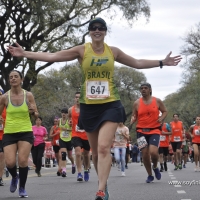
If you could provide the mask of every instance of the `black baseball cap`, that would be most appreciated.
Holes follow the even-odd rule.
[[[151,85],[148,83],[143,83],[140,85],[140,89],[142,86],[146,86],[150,88],[151,90]]]
[[[63,108],[62,110],[61,108],[61,113],[68,113],[68,108]]]
[[[106,27],[107,30],[107,27],[106,23],[102,18],[98,17],[96,18],[91,19],[89,23],[89,27],[93,25],[92,24],[96,23],[100,23],[101,24],[105,27]]]

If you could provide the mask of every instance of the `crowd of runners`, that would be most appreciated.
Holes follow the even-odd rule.
[[[132,141],[130,136],[128,127],[125,126],[126,118],[126,114],[119,95],[113,80],[114,70],[114,61],[115,61],[133,68],[140,69],[168,66],[176,66],[181,60],[180,56],[171,57],[171,51],[163,60],[156,60],[136,59],[126,54],[117,47],[109,46],[103,42],[107,32],[107,23],[101,18],[95,18],[90,21],[88,29],[92,42],[54,53],[25,51],[17,42],[15,46],[8,46],[8,50],[13,56],[48,62],[60,62],[78,59],[82,69],[83,81],[80,92],[75,93],[75,103],[71,108],[61,108],[61,117],[54,117],[54,125],[51,127],[50,134],[42,124],[42,118],[39,113],[32,93],[25,90],[21,87],[23,79],[22,75],[19,71],[14,70],[9,73],[9,80],[11,89],[4,94],[1,90],[0,109],[1,116],[0,121],[1,126],[0,133],[0,156],[1,162],[0,177],[1,185],[4,186],[2,176],[3,170],[6,165],[8,171],[12,178],[10,185],[10,192],[14,193],[19,183],[19,197],[28,197],[25,187],[28,173],[28,159],[30,152],[32,154],[35,171],[38,177],[42,176],[41,170],[43,153],[48,135],[52,139],[53,149],[55,153],[58,165],[58,168],[55,173],[63,178],[67,177],[66,167],[67,157],[71,161],[72,167],[72,174],[77,174],[77,181],[89,181],[90,157],[90,149],[92,152],[92,161],[98,177],[98,187],[94,200],[108,200],[109,196],[107,180],[108,180],[112,163],[116,163],[123,177],[128,166]],[[187,138],[183,123],[179,119],[177,114],[173,114],[173,121],[168,124],[164,122],[167,115],[167,109],[160,99],[152,96],[152,89],[150,83],[142,83],[140,87],[141,97],[133,103],[133,111],[130,124],[136,123],[137,145],[142,156],[142,161],[147,172],[147,177],[146,182],[151,183],[155,178],[161,180],[161,172],[166,171],[169,151],[171,144],[171,158],[175,166],[175,170],[179,170],[186,166],[188,150],[188,141],[192,142],[194,152],[195,170],[199,171],[200,121],[200,117],[196,117],[196,122],[189,128],[189,136],[193,139]],[[32,125],[31,118],[35,119],[35,125]],[[75,156],[71,155],[73,147],[75,152]],[[114,158],[111,157],[111,148],[114,156]],[[20,170],[17,171],[16,162]],[[18,160],[15,159],[18,152]]]

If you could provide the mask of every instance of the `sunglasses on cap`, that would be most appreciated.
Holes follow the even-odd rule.
[[[106,31],[108,29],[106,27],[102,26],[90,26],[89,29],[89,31],[96,31],[98,29],[100,31]]]

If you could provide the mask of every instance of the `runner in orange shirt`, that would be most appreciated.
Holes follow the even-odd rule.
[[[59,177],[61,174],[61,168],[59,166],[59,152],[60,148],[59,144],[60,134],[59,119],[60,118],[55,117],[54,120],[54,126],[51,127],[49,137],[52,138],[52,143],[53,149],[55,153],[56,160],[58,165],[58,169],[57,174]]]
[[[162,126],[162,131],[160,137],[159,154],[159,158],[161,169],[160,167],[160,172],[163,172],[163,170],[167,171],[168,167],[167,169],[167,157],[169,153],[169,135],[171,135],[171,129],[168,123],[163,123]]]
[[[80,130],[78,126],[78,121],[80,110],[80,105],[79,100],[80,96],[80,92],[76,92],[75,95],[75,105],[70,108],[69,107],[68,116],[72,123],[72,145],[75,149],[76,163],[78,173],[77,177],[77,181],[83,181],[83,177],[85,181],[88,181],[89,179],[89,174],[88,170],[90,166],[90,147],[87,136],[85,130]],[[84,170],[84,178],[83,175],[81,174],[82,170],[82,162],[81,158],[83,154]],[[81,149],[83,149],[83,153],[82,154]]]
[[[153,166],[153,170],[155,174],[155,176],[159,181],[161,178],[161,174],[159,170],[157,165],[158,163],[158,148],[160,139],[161,129],[161,125],[163,121],[167,115],[167,111],[163,103],[160,99],[157,98],[152,96],[152,89],[150,84],[149,83],[145,83],[140,86],[140,90],[142,95],[142,98],[140,98],[134,102],[133,107],[133,112],[131,120],[130,124],[131,123],[133,123],[137,121],[136,129],[137,131],[137,135],[138,139],[137,140],[139,149],[143,152],[142,153],[144,165],[148,174],[147,181],[145,182],[150,183],[154,180],[154,176],[152,176],[152,170],[151,161],[152,159]],[[159,112],[163,113],[161,114],[163,115],[159,116]]]
[[[0,186],[4,186],[3,180],[2,178],[4,170],[5,164],[3,149],[2,140],[4,131],[3,133],[3,131],[5,122],[6,114],[6,109],[5,107],[2,113],[2,115],[0,115]],[[4,92],[4,91],[0,89],[0,98],[1,96]]]
[[[191,136],[194,150],[194,154],[195,168],[194,170],[197,171],[199,171],[200,163],[200,116],[198,116],[197,115],[195,123],[196,121],[196,123],[190,126],[189,130],[190,136]]]
[[[181,149],[182,143],[184,140],[184,129],[182,121],[179,120],[179,115],[177,114],[173,114],[173,121],[171,122],[170,123],[172,135],[171,136],[171,144],[173,149],[175,162],[175,166],[174,170],[181,169],[182,169],[181,158]]]

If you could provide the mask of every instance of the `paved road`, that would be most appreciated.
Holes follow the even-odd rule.
[[[168,172],[163,172],[161,181],[156,180],[150,184],[145,183],[147,175],[145,169],[138,163],[131,163],[128,170],[126,170],[126,177],[121,177],[121,174],[116,167],[112,167],[111,173],[108,182],[108,186],[110,193],[110,200],[144,200],[148,199],[153,200],[199,200],[200,196],[199,192],[200,188],[200,183],[198,186],[195,181],[200,181],[200,172],[194,172],[194,163],[188,163],[187,168],[177,171],[173,170],[174,166],[170,163],[168,163],[169,168]],[[76,175],[71,175],[71,166],[67,166],[68,177],[64,178],[56,176],[56,168],[42,168],[42,177],[37,177],[33,170],[30,170],[26,188],[30,200],[94,200],[97,189],[97,177],[92,167],[89,182],[84,182],[80,183],[76,181]],[[6,178],[4,177],[5,186],[0,187],[0,199],[7,200],[11,200],[18,199],[18,192],[10,193],[9,190],[10,177]],[[169,184],[169,181],[189,181],[184,184],[192,184],[194,185],[181,185],[177,186]]]

